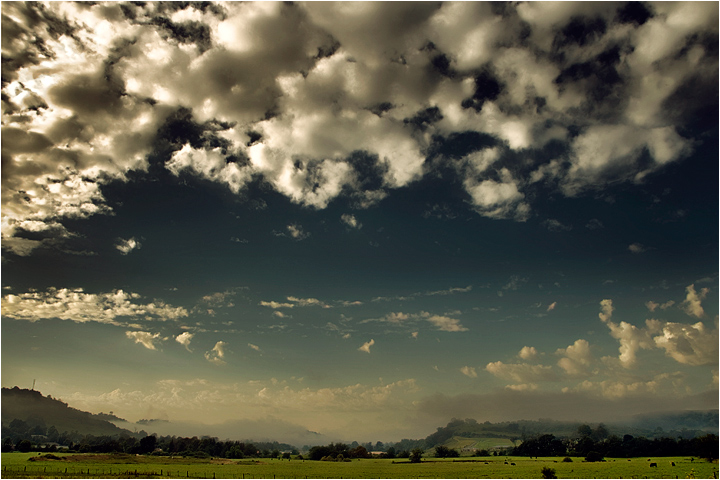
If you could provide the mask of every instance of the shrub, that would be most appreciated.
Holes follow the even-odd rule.
[[[17,450],[21,452],[26,453],[30,451],[32,447],[32,443],[28,440],[21,440],[16,446]]]
[[[541,474],[543,479],[557,479],[556,472],[554,469],[548,467],[543,467],[541,470]]]
[[[542,478],[557,478],[557,475],[555,475],[555,469],[553,468],[547,467],[543,467],[540,471],[541,475],[542,473]]]
[[[563,458],[562,462],[570,462],[574,461],[569,457],[567,456]]]
[[[419,448],[414,448],[410,454],[409,458],[411,463],[420,463],[422,458],[423,450]]]
[[[586,463],[587,462],[592,462],[603,461],[604,458],[603,455],[596,451],[590,451],[585,458]]]

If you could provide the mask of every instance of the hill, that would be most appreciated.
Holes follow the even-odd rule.
[[[66,403],[48,396],[43,396],[39,391],[16,388],[2,388],[1,399],[1,416],[3,437],[14,429],[23,428],[34,431],[34,434],[45,435],[47,430],[54,426],[57,432],[77,432],[83,435],[108,436],[117,436],[123,434],[134,436],[135,434],[129,431],[118,427],[104,419],[105,414],[96,415],[70,407]]]
[[[441,445],[459,450],[488,449],[509,447],[520,443],[525,439],[540,435],[551,434],[559,438],[577,438],[579,429],[584,425],[579,422],[565,422],[543,419],[536,421],[522,420],[518,421],[495,423],[486,422],[480,423],[473,419],[453,419],[444,427],[438,427],[436,431],[422,440],[404,440],[395,447],[412,448],[419,446],[430,449]],[[602,425],[606,435],[617,435],[622,436],[627,434],[649,438],[680,438],[690,439],[710,433],[718,434],[718,410],[714,411],[694,411],[651,414],[636,417],[632,422],[624,424],[614,424]]]

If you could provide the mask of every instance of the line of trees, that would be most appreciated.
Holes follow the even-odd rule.
[[[546,434],[527,439],[510,451],[511,455],[524,456],[568,456],[584,457],[589,461],[597,461],[605,457],[620,458],[644,457],[683,456],[692,456],[710,460],[718,458],[718,436],[713,434],[687,439],[660,438],[650,439],[628,435],[621,437],[614,435],[610,435],[601,440],[595,440],[591,435],[587,435],[572,439],[560,439],[550,434]]]
[[[202,457],[214,457],[235,459],[250,458],[288,458],[292,455],[298,455],[299,451],[293,446],[276,442],[257,442],[221,441],[213,437],[184,437],[147,435],[139,439],[135,437],[125,435],[117,437],[85,435],[69,435],[77,440],[64,444],[69,452],[86,453],[113,453],[171,455]],[[40,451],[53,452],[58,450],[54,442],[36,441],[26,438],[13,439],[10,435],[3,438],[2,451]]]

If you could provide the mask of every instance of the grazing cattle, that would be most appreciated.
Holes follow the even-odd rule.
[[[657,467],[657,463],[653,462],[654,463],[650,463],[650,467]]]
[[[673,462],[671,462],[671,466],[673,466],[674,468],[675,464],[674,462]]]
[[[513,466],[517,465],[515,463],[511,463],[512,467]]]

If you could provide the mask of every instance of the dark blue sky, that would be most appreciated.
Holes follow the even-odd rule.
[[[717,408],[718,349],[718,222],[717,3],[527,3],[505,6],[484,3],[234,4],[57,4],[3,4],[3,139],[2,146],[3,244],[2,386],[27,385],[36,378],[40,390],[91,411],[112,410],[132,421],[150,416],[180,422],[258,421],[253,428],[295,436],[308,428],[334,439],[394,440],[423,434],[454,416],[501,421],[526,416],[606,421],[641,411]],[[539,397],[555,399],[556,410],[533,407]],[[600,406],[588,419],[581,408],[587,401]],[[431,400],[445,394],[446,409]]]

